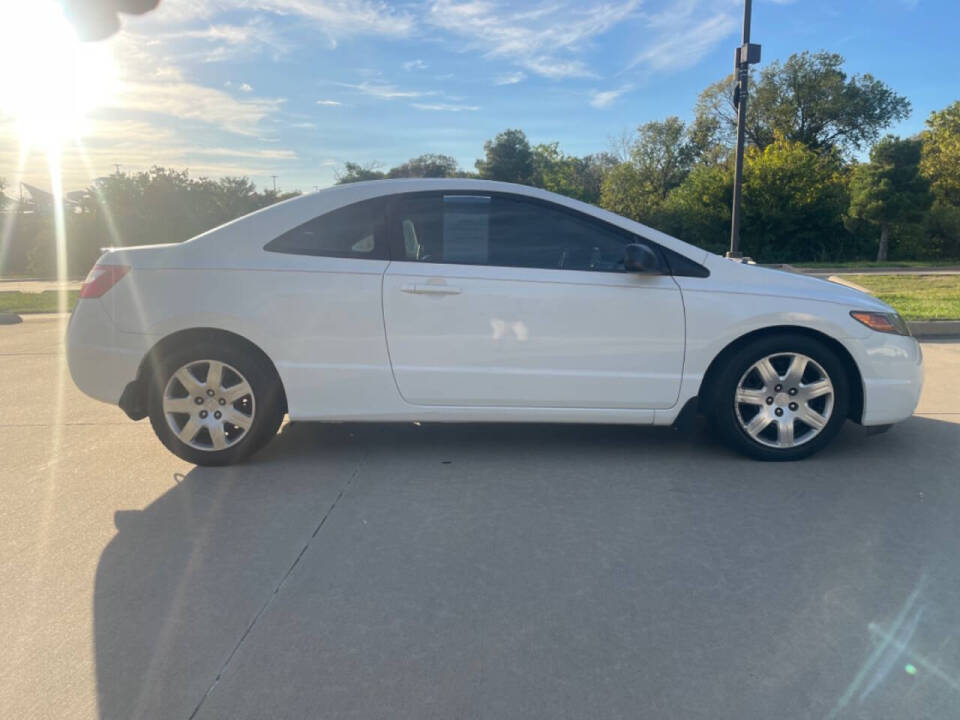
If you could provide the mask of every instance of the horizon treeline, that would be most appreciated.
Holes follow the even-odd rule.
[[[847,74],[839,54],[803,52],[753,71],[747,110],[742,232],[742,251],[761,262],[781,262],[960,258],[960,100],[928,116],[925,130],[914,137],[901,138],[885,134],[886,129],[910,115],[910,101],[870,74]],[[338,183],[401,177],[475,177],[532,185],[606,208],[714,252],[723,252],[729,243],[736,119],[732,75],[702,90],[689,123],[674,116],[640,125],[635,131],[612,140],[607,151],[582,156],[566,155],[556,142],[532,145],[522,129],[507,129],[486,143],[472,173],[461,169],[453,157],[427,153],[387,170],[348,161],[338,175]]]
[[[904,139],[885,132],[910,114],[910,101],[870,74],[847,74],[840,54],[801,52],[753,71],[748,105],[741,236],[743,253],[760,262],[836,262],[879,259],[960,260],[960,100],[930,114],[921,133]],[[731,76],[701,91],[690,123],[673,116],[646,123],[608,143],[608,150],[583,156],[565,154],[557,142],[532,144],[522,129],[507,129],[485,142],[472,171],[461,169],[454,158],[436,153],[424,153],[390,169],[347,161],[337,175],[337,183],[405,177],[476,177],[536,186],[606,208],[713,252],[724,252],[729,240],[736,110]],[[298,193],[260,190],[246,177],[192,178],[188,171],[156,166],[147,171],[115,174],[96,180],[78,207],[66,215],[68,273],[82,276],[97,258],[102,246],[177,242]],[[52,213],[24,213],[6,230],[0,254],[0,274],[54,275],[57,264]]]

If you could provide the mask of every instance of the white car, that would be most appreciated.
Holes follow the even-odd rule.
[[[88,396],[119,405],[134,420],[148,417],[161,441],[178,456],[201,465],[234,463],[259,449],[275,434],[285,413],[294,421],[393,421],[617,423],[669,425],[704,411],[731,445],[758,459],[797,460],[823,447],[848,419],[878,430],[912,415],[923,378],[921,348],[892,308],[868,295],[834,283],[730,261],[602,209],[531,187],[468,179],[381,180],[340,186],[279,203],[179,244],[115,249],[105,253],[88,277],[68,328],[68,361],[74,381]]]

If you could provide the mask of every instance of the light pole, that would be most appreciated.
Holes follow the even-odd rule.
[[[742,43],[735,51],[735,72],[737,83],[734,93],[734,102],[737,108],[737,132],[734,182],[731,221],[731,243],[727,258],[738,259],[744,257],[740,251],[740,213],[743,169],[749,71],[749,65],[760,62],[761,48],[760,44],[750,44],[750,33],[752,9],[752,0],[744,0],[744,11]]]

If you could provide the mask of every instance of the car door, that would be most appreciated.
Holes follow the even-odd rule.
[[[397,197],[389,214],[388,229],[392,260],[383,278],[383,309],[388,348],[398,390],[408,403],[429,405],[594,408],[664,408],[674,405],[678,397],[684,353],[684,315],[680,290],[671,275],[627,273],[622,269],[624,247],[638,238],[596,219],[558,205],[516,195],[420,193]]]

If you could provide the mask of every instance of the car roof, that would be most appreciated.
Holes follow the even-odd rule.
[[[467,191],[501,193],[534,198],[574,210],[621,228],[680,253],[697,262],[703,262],[710,253],[657,230],[591,204],[531,186],[497,181],[469,178],[406,178],[363,181],[338,185],[295,197],[270,206],[201,235],[197,239],[205,238],[205,242],[217,243],[215,237],[243,223],[249,231],[257,227],[263,230],[249,234],[262,238],[269,227],[277,234],[325,213],[357,202],[380,197],[430,191]]]

